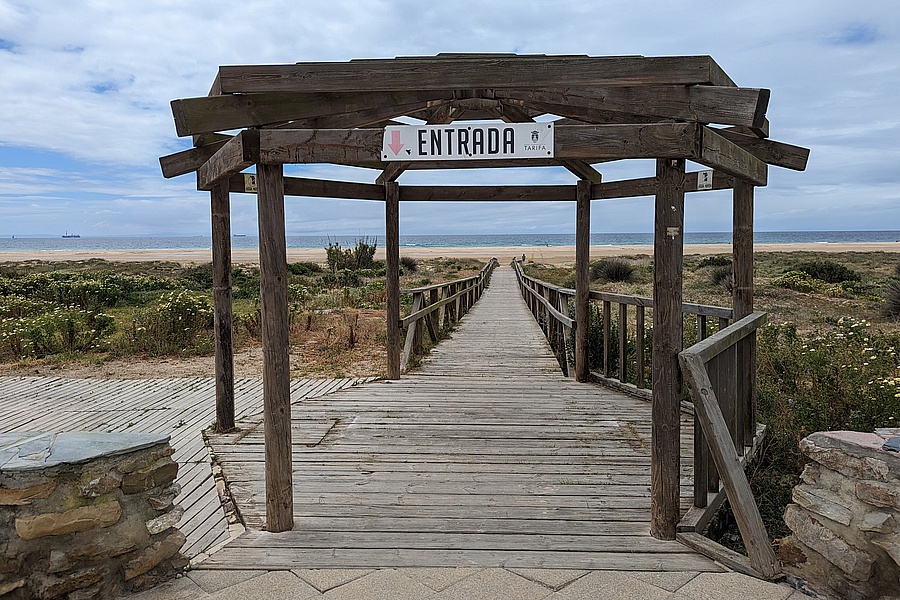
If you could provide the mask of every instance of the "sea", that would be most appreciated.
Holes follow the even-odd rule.
[[[212,248],[210,236],[153,237],[87,236],[79,237],[33,237],[7,236],[0,239],[0,252],[7,252],[108,250],[113,251],[142,250],[183,250]],[[575,234],[528,234],[427,235],[400,235],[400,247],[497,247],[574,246]],[[754,232],[754,242],[762,244],[900,242],[900,231],[790,231]],[[385,247],[383,236],[347,235],[296,235],[286,237],[287,248],[323,248],[332,243],[338,243],[343,247],[353,247],[361,239],[376,243],[379,248]],[[653,233],[591,233],[591,246],[652,245]],[[729,244],[732,240],[732,232],[686,232],[685,244]],[[253,249],[258,247],[258,236],[236,235],[232,239],[232,247],[236,249]]]

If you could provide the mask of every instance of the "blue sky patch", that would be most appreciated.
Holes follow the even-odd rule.
[[[13,51],[16,46],[16,44],[12,41],[0,38],[0,50]]]
[[[836,37],[832,38],[832,43],[839,45],[867,45],[875,42],[881,37],[876,27],[865,23],[859,23],[846,26]]]
[[[118,86],[116,83],[107,81],[108,82],[101,82],[90,86],[92,91],[99,94],[103,94],[111,92],[118,91]]]

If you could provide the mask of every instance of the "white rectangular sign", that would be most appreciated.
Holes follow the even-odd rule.
[[[448,125],[400,126],[386,126],[384,134],[382,152],[382,161],[424,161],[495,159],[553,158],[553,123],[460,123]]]

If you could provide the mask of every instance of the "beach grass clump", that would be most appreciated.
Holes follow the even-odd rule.
[[[832,284],[837,284],[849,281],[859,281],[860,277],[859,273],[841,264],[831,260],[825,259],[811,260],[800,262],[792,266],[791,271],[797,271],[805,273],[811,277]]]
[[[698,262],[697,267],[699,269],[709,267],[730,267],[732,264],[732,259],[726,256],[720,255],[715,255],[711,256],[707,256],[703,258]]]
[[[717,266],[712,268],[709,273],[709,280],[712,286],[721,287],[730,293],[733,287],[733,267],[730,265]]]
[[[399,260],[400,265],[403,273],[408,274],[417,272],[418,268],[418,261],[414,257],[408,256],[401,256]]]
[[[310,276],[323,272],[322,266],[317,263],[309,261],[300,261],[298,262],[288,264],[288,271],[293,275],[306,276]]]
[[[804,293],[812,293],[823,292],[826,288],[825,282],[819,279],[815,278],[803,271],[788,271],[773,282],[773,286]]]
[[[590,265],[590,277],[592,281],[617,282],[629,282],[633,280],[635,275],[635,269],[633,265],[624,259],[613,258],[598,261]]]
[[[884,307],[883,311],[885,316],[897,319],[900,318],[900,279],[893,279],[888,282],[885,290],[884,301]]]

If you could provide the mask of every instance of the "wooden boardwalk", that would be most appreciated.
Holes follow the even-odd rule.
[[[179,526],[189,539],[181,551],[191,558],[230,539],[229,529],[210,466],[209,456],[201,431],[211,425],[215,417],[215,391],[213,378],[194,378],[138,380],[71,379],[27,377],[0,377],[0,432],[27,431],[56,431],[157,432],[169,434],[174,451],[173,458],[180,466],[177,480],[183,491],[176,501],[186,510]],[[257,379],[237,379],[235,383],[236,414],[241,417],[258,413],[262,406],[262,381]],[[296,380],[292,382],[292,401],[323,395],[366,380],[348,379]]]
[[[277,534],[265,533],[263,439],[259,418],[244,420],[240,434],[213,436],[210,440],[248,530],[198,566],[211,569],[278,568],[491,566],[668,571],[720,571],[722,567],[676,542],[661,542],[650,537],[650,403],[564,378],[543,336],[520,298],[511,268],[497,268],[487,292],[463,320],[452,338],[440,344],[420,370],[397,381],[378,381],[293,406],[295,530]],[[689,485],[683,487],[682,510],[691,504]],[[690,456],[692,438],[683,435],[684,456]],[[689,459],[683,461],[685,483],[690,483]]]

